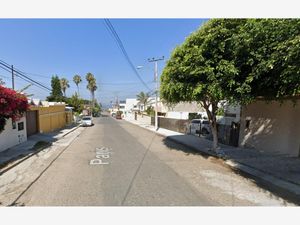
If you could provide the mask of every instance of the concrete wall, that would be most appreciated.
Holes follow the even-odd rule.
[[[66,125],[67,121],[67,118],[65,110],[65,105],[61,104],[61,105],[40,106],[36,106],[29,108],[32,110],[38,110],[38,130],[40,133],[44,133],[51,132],[58,129],[62,128]]]
[[[187,129],[189,121],[189,120],[178,119],[174,119],[162,117],[158,117],[158,127],[182,133],[187,133]],[[151,124],[154,125],[155,121],[154,122],[154,117],[151,117]]]
[[[281,105],[277,102],[273,102],[268,104],[264,101],[261,100],[242,108],[240,135],[239,145],[253,148],[267,152],[273,153],[286,154],[293,156],[299,156],[300,144],[300,100],[297,100],[297,104],[294,108],[292,101],[286,101]],[[246,120],[249,120],[249,129],[246,128]]]
[[[19,144],[23,142],[27,141],[26,125],[26,121],[25,117],[23,117],[18,121],[16,123],[16,127],[14,130],[12,126],[12,121],[11,119],[7,120],[6,124],[5,129],[4,131],[0,133],[0,151],[3,151],[9,148]],[[23,121],[24,129],[19,131],[18,130],[18,123],[22,123]]]

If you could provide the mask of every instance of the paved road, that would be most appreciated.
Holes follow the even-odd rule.
[[[95,120],[95,125],[86,129],[60,156],[47,170],[23,195],[17,202],[27,205],[87,205],[91,206],[98,205],[114,206],[127,205],[214,205],[215,203],[208,199],[199,192],[193,189],[184,179],[179,176],[153,153],[148,150],[156,140],[156,135],[152,133],[148,133],[148,148],[142,144],[121,125],[130,126],[138,131],[142,129],[122,121],[118,121],[110,117],[102,117]],[[109,158],[102,158],[102,163],[109,163],[90,165],[91,160],[96,159],[96,148],[106,147],[110,148],[111,153]],[[96,164],[100,161],[92,161]]]
[[[281,201],[272,198],[269,193],[260,190],[250,181],[235,174],[219,162],[212,159],[207,159],[185,148],[149,131],[127,122],[109,117],[102,117],[95,119],[95,126],[82,129],[81,133],[61,146],[61,154],[55,153],[55,160],[47,168],[25,191],[21,190],[16,205],[35,206],[200,206],[223,205],[281,205]],[[108,149],[110,150],[109,159],[108,155],[98,154]],[[18,190],[18,188],[10,188],[10,190]],[[91,161],[98,164],[91,165]],[[99,158],[103,164],[99,164]],[[40,165],[44,164],[40,159]],[[21,177],[21,172],[17,172]],[[26,172],[27,176],[31,173]]]

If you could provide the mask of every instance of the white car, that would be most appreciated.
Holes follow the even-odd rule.
[[[210,132],[211,131],[209,121],[205,119],[193,119],[189,125],[188,129],[188,133],[193,134],[197,134],[208,135]]]
[[[81,125],[84,126],[92,126],[93,124],[92,117],[90,116],[85,116],[83,117],[82,117],[81,121]]]

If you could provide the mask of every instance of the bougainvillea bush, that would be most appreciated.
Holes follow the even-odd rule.
[[[3,131],[6,123],[7,119],[11,118],[14,122],[20,119],[27,110],[28,110],[29,106],[26,96],[15,91],[11,89],[4,87],[0,85],[0,133]]]

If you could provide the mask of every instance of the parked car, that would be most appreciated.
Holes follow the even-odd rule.
[[[81,125],[84,126],[92,126],[93,124],[92,117],[90,116],[83,116],[81,120]]]
[[[122,119],[122,112],[121,111],[117,111],[115,118],[118,119]]]
[[[189,125],[188,129],[188,133],[193,134],[199,134],[206,135],[210,134],[211,131],[209,121],[205,119],[193,119]]]

